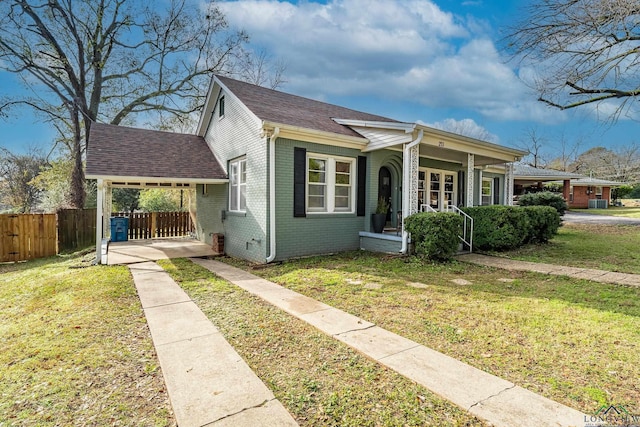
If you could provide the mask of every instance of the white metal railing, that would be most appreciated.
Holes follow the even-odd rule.
[[[470,253],[472,252],[473,238],[473,229],[474,227],[473,222],[473,218],[454,205],[447,207],[459,215],[463,216],[463,231],[462,236],[459,236],[463,243],[467,245]]]
[[[458,236],[461,241],[466,244],[469,249],[470,254],[472,252],[473,238],[473,218],[468,215],[455,205],[448,205],[442,211],[448,212],[452,212],[462,216],[463,218],[463,231],[461,236]],[[420,204],[420,212],[431,212],[436,213],[440,211],[434,209],[431,205],[427,204]]]
[[[421,204],[420,207],[421,212],[438,212],[437,210],[432,207],[428,204]]]

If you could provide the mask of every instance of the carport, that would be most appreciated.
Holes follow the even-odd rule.
[[[107,262],[107,253],[109,246],[110,225],[109,220],[112,209],[112,188],[162,188],[195,189],[198,184],[211,185],[223,185],[228,183],[226,172],[212,153],[203,137],[193,135],[142,129],[98,123],[92,123],[87,151],[86,179],[97,179],[96,261],[103,264]],[[173,254],[187,253],[190,251],[169,251],[164,253]],[[112,246],[120,248],[127,245],[120,244]],[[193,240],[193,244],[204,244]],[[132,248],[141,244],[131,244]],[[196,236],[201,241],[203,236]]]

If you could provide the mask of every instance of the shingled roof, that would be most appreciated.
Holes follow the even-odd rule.
[[[514,164],[514,177],[517,179],[532,179],[544,181],[545,180],[551,181],[552,180],[561,180],[577,178],[582,178],[583,175],[551,169],[543,169],[524,164]]]
[[[86,176],[91,177],[107,176],[112,177],[130,177],[196,180],[212,180],[227,179],[226,174],[202,137],[192,135],[134,128],[98,123],[92,123],[87,153]]]
[[[216,76],[219,81],[238,98],[250,110],[260,119],[264,121],[350,136],[361,137],[357,132],[346,126],[336,123],[332,118],[356,120],[401,123],[392,119],[310,99],[270,89],[221,76]]]

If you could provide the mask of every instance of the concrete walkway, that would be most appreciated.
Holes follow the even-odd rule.
[[[214,260],[191,259],[196,263],[292,315],[306,322],[381,364],[420,384],[478,417],[498,427],[527,426],[581,426],[585,424],[585,415],[578,411],[538,395],[523,388],[386,330],[364,320],[236,268]]]
[[[255,374],[196,305],[172,278],[153,261],[129,265],[137,289],[158,356],[177,424],[181,427],[222,426],[252,427],[261,425],[276,426],[298,426],[296,422],[268,388]]]
[[[565,276],[598,282],[640,287],[640,275],[624,273],[612,272],[601,270],[563,266],[503,258],[472,253],[468,254],[460,255],[455,258],[460,261],[485,266],[499,268],[512,271],[527,271],[554,275]]]

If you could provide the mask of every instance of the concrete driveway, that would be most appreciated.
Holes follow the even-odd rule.
[[[606,225],[633,225],[640,226],[640,219],[613,216],[607,215],[591,214],[580,212],[567,211],[562,219],[566,223],[597,224]]]
[[[111,242],[108,247],[107,260],[108,265],[128,264],[174,258],[211,256],[216,255],[212,247],[194,239],[184,238],[169,238],[165,239],[131,240],[123,242]]]

